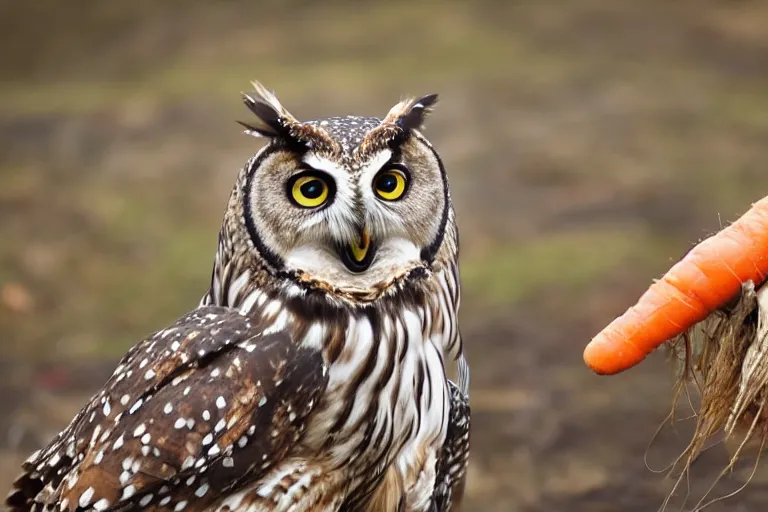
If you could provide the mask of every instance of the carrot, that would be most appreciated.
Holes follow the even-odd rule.
[[[757,285],[763,282],[768,274],[768,196],[752,205],[751,209],[730,225],[695,246],[659,280],[655,281],[633,306],[594,337],[584,351],[584,362],[596,373],[605,375],[616,374],[638,364],[650,353],[665,342],[679,335],[707,317],[738,294],[742,283],[751,280]]]

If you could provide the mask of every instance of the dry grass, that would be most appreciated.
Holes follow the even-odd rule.
[[[667,348],[678,376],[675,403],[682,401],[692,404],[688,387],[693,387],[699,396],[695,413],[696,425],[689,444],[672,467],[672,471],[680,469],[673,493],[689,474],[691,467],[704,452],[722,441],[731,449],[732,456],[712,486],[722,477],[733,471],[738,461],[750,455],[758,457],[753,464],[757,465],[768,440],[768,316],[768,288],[764,287],[757,291],[750,280],[743,285],[739,297],[702,323],[668,344]],[[701,510],[708,504],[708,492],[699,501],[693,510]]]

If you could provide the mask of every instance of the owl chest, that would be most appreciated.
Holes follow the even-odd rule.
[[[397,482],[401,493],[424,494],[414,501],[428,500],[434,485],[434,470],[436,455],[445,437],[449,407],[444,366],[443,341],[440,336],[426,330],[423,316],[413,311],[405,311],[399,315],[373,322],[368,317],[352,318],[347,329],[343,346],[329,366],[329,381],[320,412],[310,422],[305,442],[327,454],[335,466],[347,468],[358,494],[369,494],[385,478],[385,473],[394,472],[392,480]]]

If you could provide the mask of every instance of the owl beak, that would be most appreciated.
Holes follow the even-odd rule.
[[[375,251],[375,247],[371,239],[370,234],[367,228],[362,228],[358,236],[342,250],[342,260],[349,269],[354,272],[361,272],[367,269],[372,262]]]
[[[350,250],[354,260],[359,263],[365,260],[370,248],[370,233],[364,228],[361,233],[357,238],[357,239],[350,244]]]

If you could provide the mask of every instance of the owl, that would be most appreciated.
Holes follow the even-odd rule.
[[[401,101],[383,118],[346,116],[300,123],[262,84],[253,83],[255,91],[244,95],[244,102],[255,117],[244,125],[246,133],[267,141],[239,172],[224,215],[209,288],[196,309],[137,344],[125,355],[106,384],[48,446],[30,456],[5,503],[13,511],[147,510],[168,511],[398,511],[429,512],[457,510],[462,498],[469,450],[469,372],[457,323],[460,298],[457,228],[446,173],[438,153],[419,130],[438,97],[434,95]]]

